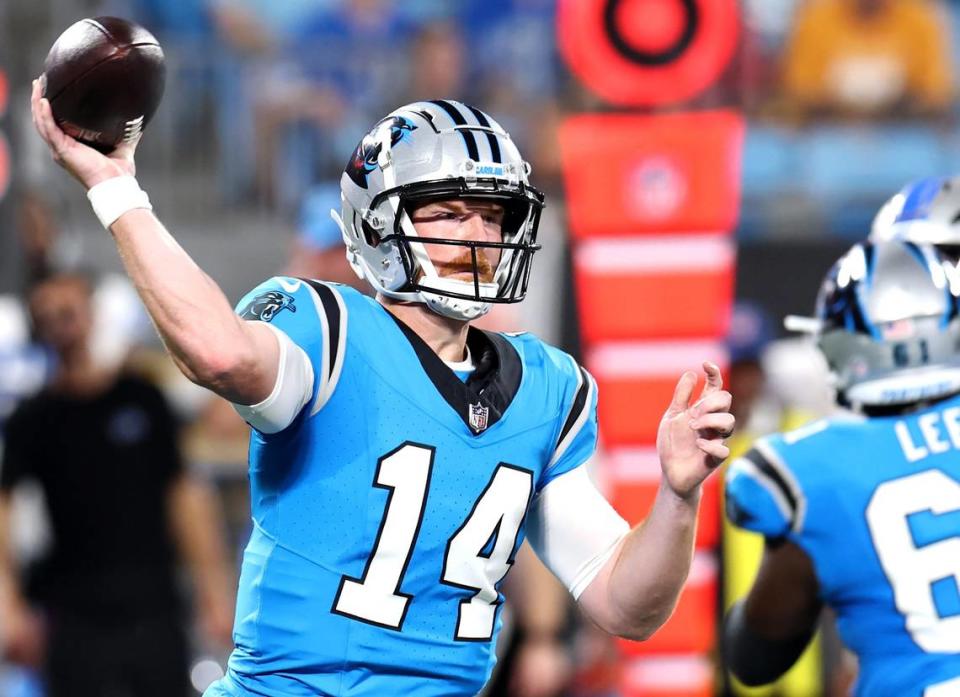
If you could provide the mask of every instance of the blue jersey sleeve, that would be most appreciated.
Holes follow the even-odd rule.
[[[342,364],[346,337],[346,310],[342,298],[334,285],[316,281],[277,276],[262,283],[245,295],[236,306],[236,313],[245,320],[266,322],[284,333],[307,354],[313,367],[314,381],[312,396],[306,407],[315,414],[328,400],[337,382]]]
[[[769,538],[782,538],[798,532],[802,524],[803,496],[796,481],[780,454],[768,439],[761,439],[751,450],[731,463],[726,473],[725,483],[726,513],[731,522],[737,526],[763,535]]]
[[[560,413],[563,423],[557,438],[556,446],[539,483],[540,490],[557,477],[578,467],[588,460],[596,450],[598,434],[597,409],[597,388],[593,377],[569,356],[551,348],[551,353],[558,354],[554,358],[566,383],[563,393],[563,403]]]

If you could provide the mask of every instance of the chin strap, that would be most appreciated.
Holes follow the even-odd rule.
[[[428,308],[440,315],[454,319],[469,321],[476,319],[488,313],[492,304],[456,299],[422,291],[419,294]]]

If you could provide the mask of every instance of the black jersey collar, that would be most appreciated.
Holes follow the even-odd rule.
[[[387,311],[411,345],[426,373],[440,394],[474,435],[480,435],[500,420],[518,392],[522,375],[522,364],[516,349],[501,335],[472,327],[468,328],[467,343],[476,366],[465,384],[418,334],[391,313]]]

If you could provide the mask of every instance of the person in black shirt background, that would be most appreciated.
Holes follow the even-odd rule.
[[[233,590],[215,507],[205,489],[183,470],[175,418],[158,388],[140,377],[99,366],[88,351],[92,324],[91,285],[82,275],[62,274],[42,281],[31,290],[29,304],[36,334],[56,355],[59,365],[50,386],[16,408],[4,427],[0,493],[0,641],[8,660],[41,669],[49,697],[175,697],[189,694],[185,613],[176,578],[176,557],[179,550],[192,573],[201,625],[214,642],[230,645]],[[19,583],[10,548],[10,497],[13,486],[28,478],[38,482],[45,496],[53,535],[52,550],[27,584]]]

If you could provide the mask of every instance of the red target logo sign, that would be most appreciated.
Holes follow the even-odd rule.
[[[558,31],[561,50],[570,68],[586,86],[611,103],[634,106],[672,104],[689,99],[714,83],[729,62],[736,46],[739,25],[737,0],[560,0],[558,11]]]

